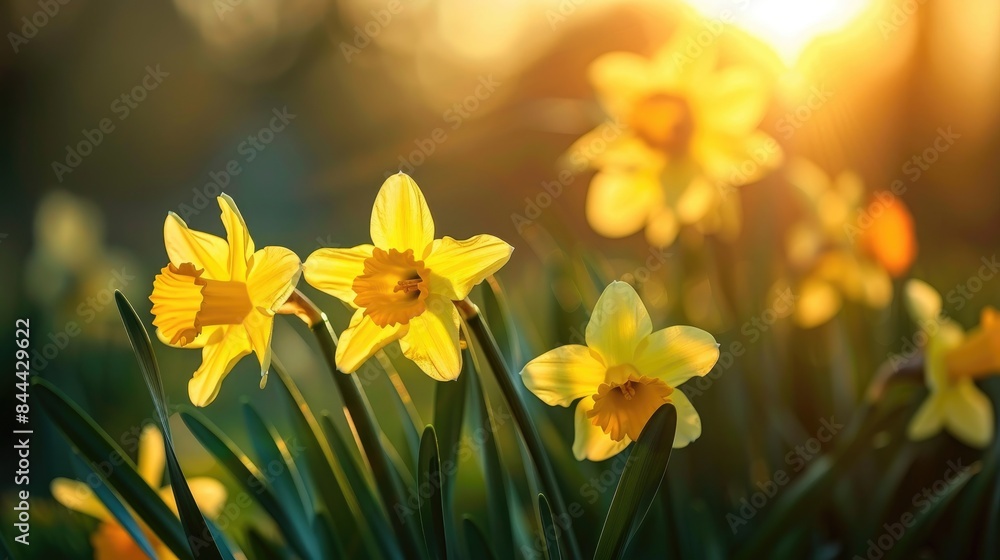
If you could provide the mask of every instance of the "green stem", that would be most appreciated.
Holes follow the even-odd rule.
[[[500,350],[489,328],[482,319],[478,309],[470,300],[455,301],[456,306],[479,345],[488,362],[505,400],[515,420],[515,424],[538,474],[542,490],[550,501],[556,518],[560,520],[572,520],[562,496],[554,470],[549,460],[540,436],[536,428],[530,419],[527,409],[518,394],[514,382],[514,377],[503,360]],[[563,527],[571,558],[583,558],[571,525]]]
[[[410,530],[397,513],[397,507],[408,508],[407,502],[397,483],[388,458],[380,444],[382,431],[375,421],[374,412],[356,376],[344,374],[337,368],[335,356],[338,339],[326,315],[300,292],[296,291],[290,300],[298,306],[301,313],[295,313],[306,321],[317,340],[345,406],[345,414],[357,431],[359,445],[371,469],[387,516],[407,558],[417,558],[422,556],[422,545],[415,532]]]

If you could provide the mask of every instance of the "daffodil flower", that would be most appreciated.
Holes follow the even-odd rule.
[[[436,239],[433,219],[421,190],[409,176],[401,172],[385,180],[376,198],[371,217],[370,233],[373,243],[348,249],[323,248],[311,253],[304,265],[304,277],[310,285],[346,302],[356,309],[349,326],[341,335],[336,354],[336,364],[342,372],[351,373],[388,343],[399,340],[404,355],[415,363],[429,376],[438,380],[454,380],[461,371],[458,312],[452,302],[464,299],[475,285],[500,269],[509,259],[513,248],[498,238],[481,234],[461,242],[449,237]]]
[[[95,560],[145,560],[147,556],[95,494],[89,485],[79,481],[63,478],[55,478],[50,485],[53,498],[66,507],[102,521],[91,539]],[[158,490],[159,495],[166,505],[177,514],[176,506],[171,486],[161,487],[165,462],[163,435],[154,426],[148,426],[140,433],[137,466],[137,471],[149,486]],[[194,477],[186,480],[199,509],[208,517],[214,519],[220,514],[225,504],[227,493],[225,487],[216,479],[205,477]],[[165,560],[175,560],[176,556],[147,528],[143,527],[143,531],[159,558]]]
[[[271,361],[271,343],[274,315],[293,292],[301,272],[300,259],[287,248],[270,246],[256,251],[246,225],[233,200],[224,194],[218,197],[227,239],[189,229],[186,223],[174,213],[169,213],[164,225],[164,242],[170,262],[155,279],[150,298],[158,339],[177,348],[202,348],[202,363],[188,384],[190,400],[197,406],[206,406],[216,398],[223,380],[241,358],[253,352],[258,356],[263,384]]]
[[[967,335],[957,323],[941,316],[942,303],[940,295],[930,285],[918,280],[910,280],[905,286],[906,302],[911,317],[929,337],[924,352],[925,381],[930,394],[915,414],[908,427],[908,436],[914,440],[922,440],[932,437],[944,429],[967,445],[984,449],[994,438],[994,409],[989,399],[974,383],[974,378],[1000,372],[1000,314],[989,308],[984,310],[980,327]]]
[[[712,335],[700,329],[687,326],[674,326],[653,332],[648,312],[633,288],[627,283],[615,281],[606,288],[597,303],[586,329],[586,345],[567,345],[552,350],[530,361],[520,373],[527,388],[546,404],[568,407],[574,400],[581,399],[576,407],[573,452],[578,460],[602,461],[620,452],[639,435],[653,413],[664,403],[671,402],[677,408],[678,422],[673,447],[685,447],[701,435],[701,419],[686,395],[676,388],[690,378],[707,374],[719,359],[719,347]]]
[[[877,309],[885,308],[892,299],[892,277],[902,276],[912,263],[916,250],[912,218],[905,206],[896,196],[889,194],[870,199],[866,197],[864,185],[860,177],[847,170],[832,178],[812,162],[799,158],[788,164],[788,179],[803,195],[810,212],[804,219],[791,228],[786,241],[786,252],[792,265],[804,272],[796,290],[798,294],[794,319],[800,327],[811,328],[829,321],[842,307],[845,299]]]
[[[605,237],[620,238],[644,230],[648,241],[661,247],[672,243],[681,225],[695,225],[703,232],[732,236],[739,231],[740,206],[735,187],[755,182],[781,163],[782,149],[772,137],[758,129],[769,103],[770,87],[764,73],[751,65],[716,66],[719,56],[713,44],[704,48],[704,53],[692,58],[686,49],[697,32],[704,32],[700,21],[682,27],[654,57],[648,59],[634,53],[616,52],[601,56],[589,67],[589,78],[610,120],[576,141],[568,152],[571,163],[579,165],[581,155],[598,171],[591,182],[586,201],[586,216],[593,229]]]

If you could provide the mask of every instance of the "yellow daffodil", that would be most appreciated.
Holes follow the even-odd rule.
[[[787,254],[792,265],[805,272],[797,288],[798,298],[794,317],[799,327],[810,328],[825,323],[839,311],[845,298],[874,308],[884,308],[892,299],[892,276],[900,276],[908,269],[915,255],[915,244],[912,219],[904,204],[894,195],[887,191],[876,197],[866,197],[863,183],[856,174],[844,171],[833,179],[811,162],[799,158],[788,165],[788,178],[804,195],[811,214],[791,229],[787,241]]]
[[[385,180],[376,198],[371,218],[370,232],[373,243],[348,249],[323,248],[310,255],[304,265],[304,277],[309,284],[346,302],[356,309],[349,326],[342,334],[336,351],[336,364],[341,371],[350,374],[387,344],[399,339],[404,356],[415,362],[428,376],[438,380],[453,380],[460,374],[459,316],[452,301],[464,299],[475,285],[500,269],[509,260],[513,247],[491,235],[480,235],[461,241],[448,237],[435,239],[434,222],[421,190],[409,176],[401,172]]]
[[[985,448],[994,438],[994,410],[989,398],[974,384],[974,378],[1000,372],[1000,313],[990,308],[983,310],[980,327],[966,335],[958,324],[941,316],[942,298],[930,285],[918,280],[910,280],[905,287],[907,307],[913,320],[928,336],[924,357],[925,382],[930,393],[909,424],[908,435],[913,440],[927,439],[944,429],[967,445],[978,448]]]
[[[719,57],[714,44],[706,46],[702,54],[692,57],[687,49],[696,33],[705,30],[696,24],[682,29],[650,60],[634,53],[618,52],[602,55],[589,67],[589,77],[610,120],[576,141],[567,154],[571,164],[580,166],[581,158],[597,170],[587,194],[586,212],[589,223],[599,234],[616,239],[644,230],[649,243],[661,246],[671,244],[681,225],[697,225],[702,232],[733,235],[739,231],[739,199],[734,187],[755,182],[782,162],[782,149],[772,137],[758,129],[769,103],[770,87],[764,73],[749,65],[716,66]]]
[[[688,398],[677,387],[692,377],[707,375],[720,356],[719,347],[712,335],[700,329],[687,326],[674,326],[653,332],[650,317],[635,290],[627,283],[615,281],[608,286],[599,299],[586,329],[585,337],[587,345],[567,345],[552,350],[530,361],[520,373],[527,388],[546,404],[568,407],[574,400],[581,399],[576,407],[573,452],[578,460],[602,461],[618,453],[638,436],[654,412],[664,403],[671,402],[677,408],[678,422],[673,447],[684,447],[701,435],[701,420]]]
[[[89,485],[79,481],[62,478],[57,478],[51,482],[51,490],[54,498],[66,507],[102,521],[91,538],[95,560],[145,560],[147,556],[95,494]],[[154,426],[147,426],[140,435],[137,465],[137,471],[153,489],[157,489],[162,500],[177,514],[177,510],[171,486],[161,487],[165,462],[165,454],[162,434]],[[205,477],[197,477],[186,480],[195,500],[202,513],[213,519],[219,515],[224,507],[227,495],[225,487],[217,480]],[[173,560],[177,557],[147,528],[143,526],[143,531],[159,558],[163,560]]]
[[[287,248],[269,246],[257,251],[242,216],[231,198],[224,194],[218,197],[227,239],[189,229],[186,223],[174,213],[169,213],[164,225],[164,241],[170,262],[155,279],[151,299],[158,339],[174,347],[202,349],[202,363],[189,383],[189,397],[196,406],[205,406],[215,400],[223,380],[242,357],[254,352],[259,359],[263,384],[271,359],[271,338],[275,313],[293,292],[301,272],[300,259]]]

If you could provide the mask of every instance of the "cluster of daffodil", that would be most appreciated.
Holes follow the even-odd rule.
[[[242,357],[255,352],[264,377],[271,361],[271,336],[275,314],[290,313],[288,303],[301,273],[309,284],[349,304],[356,310],[336,349],[337,369],[351,374],[383,347],[398,340],[403,354],[438,382],[456,379],[462,368],[459,313],[454,303],[465,299],[473,287],[500,269],[510,258],[513,248],[494,236],[480,235],[461,241],[448,237],[435,239],[434,222],[421,190],[410,177],[400,172],[385,181],[374,202],[370,232],[372,243],[348,249],[325,248],[315,251],[302,264],[292,251],[277,246],[256,250],[244,221],[231,197],[218,197],[227,239],[190,229],[176,214],[168,214],[163,231],[169,263],[155,279],[151,298],[158,339],[174,347],[202,349],[203,361],[188,384],[191,402],[204,407],[216,398],[224,378]],[[719,357],[718,345],[710,334],[692,327],[672,327],[654,332],[646,310],[632,286],[616,281],[606,288],[587,327],[587,346],[565,346],[530,361],[521,373],[526,386],[547,404],[567,406],[578,398],[575,454],[578,459],[602,460],[619,452],[635,439],[655,410],[669,401],[677,407],[679,421],[674,445],[681,448],[701,435],[701,422],[692,405],[676,387],[693,376],[707,374]]]

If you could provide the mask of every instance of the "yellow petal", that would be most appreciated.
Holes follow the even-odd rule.
[[[627,436],[616,442],[599,427],[594,424],[588,413],[594,408],[594,400],[590,395],[580,400],[576,409],[574,419],[575,428],[573,450],[574,455],[577,460],[603,461],[617,454],[626,448],[631,441]]]
[[[443,296],[451,300],[462,300],[467,296],[474,286],[496,272],[507,263],[514,248],[495,236],[488,235],[479,235],[460,242],[448,236],[434,241],[429,255],[424,261],[430,271],[432,292]]]
[[[629,106],[647,93],[650,86],[650,61],[634,53],[624,52],[612,52],[600,56],[592,62],[587,71],[588,77],[608,113],[618,115],[627,112]]]
[[[341,335],[337,346],[336,359],[337,368],[342,372],[347,373],[354,372],[380,349],[401,337],[406,332],[407,326],[401,324],[391,325],[383,328],[375,324],[369,317],[364,314],[364,310],[360,309],[355,312],[348,328]]]
[[[693,179],[682,192],[676,203],[676,213],[680,222],[686,224],[693,224],[702,220],[708,213],[717,208],[722,199],[718,189],[705,178],[700,176]]]
[[[375,245],[386,250],[394,248],[401,252],[411,248],[418,259],[424,258],[425,250],[434,240],[434,223],[423,194],[416,183],[407,175],[401,172],[389,177],[383,184],[376,198],[372,213],[370,230],[372,239]]]
[[[671,387],[676,387],[694,376],[704,376],[714,367],[720,355],[719,346],[713,336],[704,330],[689,326],[673,326],[652,333],[643,339],[636,351],[634,365],[642,374],[662,380]]]
[[[227,238],[230,249],[227,264],[230,279],[243,282],[247,275],[248,262],[254,253],[254,245],[244,220],[232,198],[224,193],[218,197],[218,202],[222,211],[221,218],[227,233]]]
[[[194,477],[186,480],[194,500],[202,514],[211,519],[217,518],[224,508],[227,497],[227,491],[224,485],[217,480],[209,477]],[[159,493],[162,500],[176,515],[178,511],[171,486],[166,486]]]
[[[147,425],[140,433],[137,463],[137,470],[145,482],[153,489],[158,489],[162,482],[166,459],[163,435],[155,425]]]
[[[840,295],[829,283],[820,280],[808,279],[800,287],[794,315],[795,322],[802,328],[813,328],[830,320],[839,310],[842,303]]]
[[[942,304],[941,296],[935,289],[925,282],[917,279],[911,279],[904,285],[905,303],[912,320],[919,324],[928,321],[936,321],[941,314]]]
[[[226,241],[214,235],[189,229],[185,222],[178,216],[171,212],[165,220],[163,234],[166,251],[171,264],[178,267],[185,263],[192,263],[196,268],[204,269],[203,277],[219,280],[229,280],[228,268],[229,248]]]
[[[230,325],[217,331],[214,337],[207,342],[203,349],[202,364],[195,372],[188,385],[189,397],[195,406],[204,407],[211,403],[217,396],[223,381],[238,361],[252,351],[246,328],[241,325]]]
[[[576,399],[597,393],[599,387],[604,381],[606,367],[586,345],[566,345],[547,352],[528,362],[520,374],[525,385],[532,393],[548,405],[567,407]]]
[[[354,300],[357,295],[352,286],[356,278],[364,273],[364,264],[365,260],[372,257],[374,245],[361,245],[350,249],[325,248],[314,251],[307,259],[304,264],[304,279],[312,286],[356,307]]]
[[[695,159],[700,162],[708,176],[715,181],[720,181],[733,186],[740,186],[756,182],[780,165],[784,158],[782,149],[772,137],[762,131],[756,130],[746,135],[733,136],[708,133],[704,130],[700,133],[696,133],[692,145]]]
[[[634,357],[636,349],[641,341],[652,332],[652,325],[647,310],[632,286],[625,282],[613,281],[604,291],[600,297],[591,316],[586,329],[586,341],[588,346],[599,354],[609,368],[617,365],[630,363]]]
[[[451,300],[442,296],[432,295],[426,299],[426,311],[410,320],[408,332],[399,340],[404,356],[413,361],[429,376],[440,381],[448,381],[456,379],[461,372],[461,355],[459,345],[459,315]]]
[[[937,323],[924,322],[917,325],[929,335],[929,340],[925,349],[924,369],[925,373],[925,384],[933,391],[950,387],[952,382],[949,378],[948,356],[964,341],[965,337],[962,327],[948,318]]]
[[[597,233],[610,238],[621,238],[642,230],[652,210],[660,205],[662,198],[662,190],[655,176],[647,174],[635,174],[616,171],[603,171],[596,174],[592,180],[587,194],[586,213],[588,221]]]
[[[939,433],[943,427],[944,423],[944,406],[945,400],[942,396],[932,392],[928,398],[923,402],[911,420],[907,428],[907,437],[914,441],[919,441],[927,439]]]
[[[962,380],[955,387],[948,391],[944,403],[944,421],[948,431],[961,441],[969,446],[981,449],[987,447],[994,437],[994,411],[990,399],[970,380]]]
[[[671,245],[676,238],[679,228],[678,220],[672,209],[666,206],[662,206],[650,212],[645,231],[645,237],[649,244],[655,247],[665,247]]]
[[[82,482],[65,478],[56,478],[51,482],[50,489],[54,499],[67,508],[102,520],[109,521],[113,519],[111,514],[96,496],[90,486]]]
[[[702,432],[702,426],[700,417],[692,404],[686,395],[682,391],[678,389],[671,394],[670,399],[675,406],[677,413],[677,427],[673,444],[673,448],[682,448],[699,438]]]
[[[706,78],[705,89],[691,99],[698,105],[698,120],[706,125],[729,133],[748,132],[759,125],[765,113],[770,96],[766,82],[762,74],[749,66],[734,66],[714,73]]]
[[[243,322],[251,348],[257,357],[260,365],[261,376],[263,376],[268,372],[271,361],[271,343],[274,319],[273,315],[269,315],[253,309],[248,315]]]
[[[276,311],[288,298],[294,290],[301,274],[302,266],[299,258],[295,253],[284,247],[268,246],[254,253],[251,259],[246,284],[251,301],[255,307],[271,312]]]
[[[158,340],[164,344],[176,348],[196,349],[203,348],[206,343],[215,333],[219,329],[223,328],[223,326],[213,325],[202,327],[202,331],[190,342],[184,345],[173,344],[161,331],[158,327],[155,332]]]

